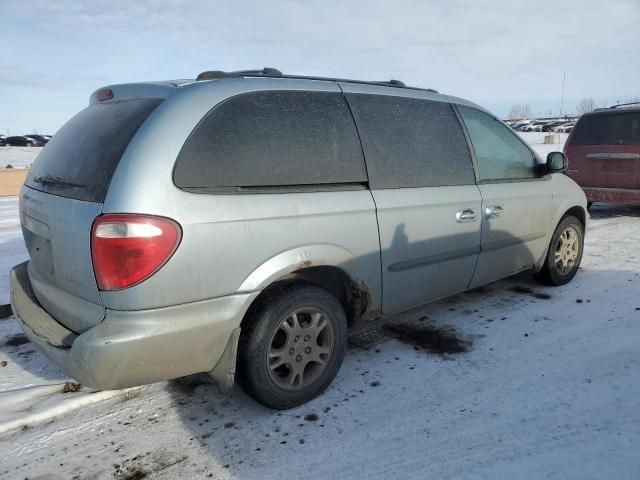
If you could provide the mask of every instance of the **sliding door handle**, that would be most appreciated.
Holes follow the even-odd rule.
[[[504,210],[503,206],[499,205],[494,205],[496,206],[490,206],[485,208],[484,213],[486,219],[491,219],[499,217],[503,215],[504,214]]]

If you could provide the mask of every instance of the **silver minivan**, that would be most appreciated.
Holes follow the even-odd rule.
[[[283,75],[274,70],[203,73],[194,80],[113,85],[94,92],[87,107],[62,127],[38,156],[20,194],[20,219],[30,259],[11,271],[11,303],[25,334],[72,377],[94,389],[118,389],[207,371],[225,391],[233,386],[235,378],[257,401],[274,408],[290,408],[316,397],[332,382],[345,356],[348,326],[436,300],[528,269],[545,284],[561,285],[571,280],[579,268],[588,213],[583,191],[563,173],[568,163],[562,153],[553,152],[544,163],[515,133],[492,114],[470,102],[431,90],[407,87],[399,81],[371,82]]]

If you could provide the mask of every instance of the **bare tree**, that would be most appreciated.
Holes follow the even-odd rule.
[[[592,111],[595,110],[596,106],[595,101],[593,98],[585,98],[580,101],[576,107],[578,113],[581,114],[587,113]]]
[[[528,118],[532,116],[531,106],[528,104],[516,104],[511,107],[508,117],[510,119],[519,119]]]

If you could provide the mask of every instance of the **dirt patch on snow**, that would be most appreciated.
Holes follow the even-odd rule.
[[[552,297],[551,295],[543,292],[538,292],[529,287],[518,285],[515,286],[508,289],[516,293],[526,294],[534,297],[540,299],[551,299]]]
[[[0,305],[0,320],[8,318],[12,315],[12,309],[10,304],[3,304],[5,305]]]
[[[423,350],[438,355],[455,354],[469,352],[472,343],[459,337],[454,330],[446,327],[422,326],[417,326],[406,324],[399,325],[388,325],[383,328],[383,332],[388,336],[396,339],[403,343],[414,346],[415,350]]]
[[[313,413],[310,413],[304,416],[304,420],[308,422],[314,422],[318,421],[319,418],[317,414]]]
[[[213,385],[211,381],[206,380],[200,375],[191,375],[193,376],[184,377],[171,381],[170,384],[174,389],[188,396],[192,396],[197,388],[204,385]]]
[[[80,384],[71,382],[66,382],[63,388],[63,393],[71,393],[76,392],[80,390]]]
[[[19,334],[9,337],[9,338],[4,344],[4,346],[12,346],[14,347],[23,345],[30,342],[30,340],[23,334]]]
[[[168,452],[160,451],[158,452],[148,452],[123,461],[122,463],[113,465],[114,469],[113,475],[116,480],[138,480],[152,476],[156,473],[183,462],[189,457],[185,456],[176,456]]]
[[[413,346],[415,350],[442,356],[464,353],[470,351],[472,347],[472,341],[459,335],[455,329],[446,325],[440,325],[430,320],[426,315],[416,321],[397,323],[384,321],[361,331],[351,331],[349,338],[349,342],[352,347],[364,350],[371,350],[377,345],[391,339],[395,339],[405,344]],[[379,348],[375,350],[376,354],[380,352]]]

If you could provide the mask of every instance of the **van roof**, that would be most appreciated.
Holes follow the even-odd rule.
[[[319,80],[369,85],[384,86],[426,91],[433,93],[439,93],[438,91],[430,88],[424,88],[408,86],[402,81],[393,79],[386,81],[369,81],[317,76],[289,75],[284,74],[278,69],[271,67],[266,67],[259,70],[245,70],[226,72],[218,70],[211,70],[202,72],[197,76],[195,80],[177,80],[175,84],[179,86],[186,83],[227,78],[252,77],[286,78],[290,79],[311,80]]]
[[[106,89],[118,89],[118,98],[165,97],[171,95],[176,88],[180,89],[211,82],[240,80],[248,78],[270,82],[281,80],[286,81],[321,81],[341,83],[349,85],[352,92],[354,88],[360,93],[395,94],[402,96],[443,101],[471,107],[481,110],[497,118],[494,114],[481,106],[466,99],[441,93],[433,89],[407,86],[399,80],[379,81],[370,81],[313,76],[293,75],[286,75],[276,69],[267,67],[261,70],[244,70],[228,72],[218,71],[206,71],[201,73],[194,79],[178,79],[166,81],[160,81],[142,82],[105,86],[93,92],[90,98],[90,103],[97,103],[97,93]]]

